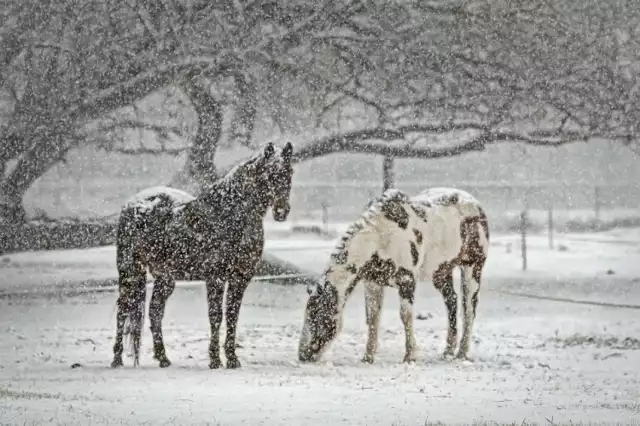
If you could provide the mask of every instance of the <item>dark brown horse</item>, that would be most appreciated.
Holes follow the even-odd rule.
[[[139,364],[140,343],[144,320],[147,277],[147,268],[155,280],[149,309],[150,329],[153,337],[154,357],[161,367],[168,367],[170,363],[164,347],[161,324],[167,300],[173,292],[176,280],[204,280],[206,285],[211,337],[209,348],[210,368],[221,368],[219,349],[219,330],[223,316],[222,303],[226,285],[226,338],[224,347],[228,368],[239,368],[240,364],[235,352],[236,329],[243,295],[262,256],[264,244],[264,228],[263,221],[270,206],[276,221],[286,221],[290,208],[289,201],[293,171],[291,160],[293,148],[288,142],[283,149],[275,148],[270,142],[263,151],[240,164],[196,198],[182,191],[165,187],[150,188],[139,193],[122,208],[117,231],[117,264],[119,275],[119,296],[117,306],[117,328],[112,367],[122,367],[123,334],[130,334],[134,357],[134,367]]]

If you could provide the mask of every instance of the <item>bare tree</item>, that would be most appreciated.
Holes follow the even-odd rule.
[[[16,163],[0,183],[0,197],[20,217],[20,199],[31,183],[78,144],[101,139],[87,136],[87,130],[117,125],[169,134],[146,121],[117,114],[134,107],[139,100],[172,86],[181,89],[193,108],[198,126],[193,136],[187,169],[201,185],[217,176],[212,162],[221,139],[223,110],[232,110],[235,118],[227,132],[233,142],[253,147],[256,122],[269,117],[276,127],[305,128],[317,136],[298,151],[297,161],[341,151],[374,153],[387,156],[433,158],[481,150],[489,143],[513,141],[550,146],[602,137],[637,147],[638,133],[638,4],[616,0],[615,11],[605,13],[595,0],[446,0],[430,2],[414,0],[360,0],[294,1],[284,4],[273,1],[132,0],[128,2],[59,0],[44,6],[34,1],[9,5],[0,18],[0,84],[12,97],[10,119],[0,127],[0,162],[4,170],[11,159]],[[229,97],[217,97],[214,89],[228,85]]]
[[[598,3],[551,0],[489,2],[484,0],[430,2],[389,0],[367,3],[367,7],[342,21],[343,27],[339,33],[313,33],[308,40],[314,58],[285,61],[279,58],[267,58],[273,68],[294,75],[319,91],[324,102],[315,112],[317,121],[327,130],[298,153],[297,159],[302,160],[339,151],[363,152],[400,157],[434,158],[481,150],[489,143],[513,141],[550,147],[597,138],[612,139],[633,147],[638,139],[637,90],[638,51],[636,38],[638,5],[620,2],[615,14],[604,13]],[[318,57],[333,58],[320,64]]]
[[[232,131],[242,143],[249,144],[255,115],[249,70],[251,57],[276,53],[282,54],[301,43],[299,34],[313,27],[323,28],[323,11],[335,5],[329,3],[320,7],[302,4],[292,9],[302,21],[293,23],[292,16],[282,14],[275,3],[144,0],[121,2],[115,0],[82,2],[63,0],[43,6],[35,1],[18,5],[12,4],[2,17],[2,42],[5,46],[0,73],[4,87],[14,95],[9,122],[2,125],[0,138],[3,142],[0,158],[5,176],[0,184],[0,196],[10,218],[21,220],[23,215],[20,202],[23,194],[35,179],[64,157],[69,150],[83,142],[85,126],[170,85],[186,88],[201,123],[209,130],[218,120],[219,111],[212,107],[213,98],[205,100],[208,87],[200,86],[203,94],[196,94],[189,83],[183,83],[186,76],[200,73],[211,82],[232,76],[241,95],[236,105],[238,120]],[[195,137],[195,148],[202,147],[204,130]],[[11,159],[17,161],[12,170],[4,170]],[[207,134],[206,141],[216,141],[217,137]],[[202,171],[203,166],[196,163],[192,169]],[[190,159],[202,159],[193,154]]]

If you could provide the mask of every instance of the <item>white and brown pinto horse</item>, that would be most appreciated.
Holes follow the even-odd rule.
[[[308,289],[309,295],[299,347],[299,359],[304,362],[317,361],[341,331],[344,305],[358,282],[364,281],[368,336],[363,362],[372,363],[377,349],[379,321],[385,286],[397,288],[400,299],[400,316],[405,329],[406,347],[405,362],[415,362],[417,350],[413,327],[413,308],[416,283],[430,279],[443,296],[448,314],[448,330],[444,357],[452,357],[458,344],[457,331],[457,295],[453,285],[453,271],[457,266],[461,269],[462,307],[464,315],[464,324],[457,357],[466,358],[468,354],[473,324],[476,313],[482,273],[489,247],[489,233],[487,217],[478,201],[468,193],[456,189],[434,188],[411,197],[395,189],[386,190],[382,197],[373,200],[360,218],[350,226],[331,255],[329,264],[318,284]]]

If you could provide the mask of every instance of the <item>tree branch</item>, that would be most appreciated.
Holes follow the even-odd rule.
[[[121,84],[117,84],[107,89],[86,97],[85,99],[69,111],[70,115],[76,115],[81,119],[88,120],[100,118],[102,114],[122,106],[128,105],[163,87],[168,86],[172,81],[181,77],[184,72],[191,71],[195,72],[209,68],[217,68],[221,66],[217,58],[234,53],[231,51],[220,51],[216,58],[206,56],[202,57],[188,57],[176,63],[154,69],[143,73]]]
[[[134,156],[141,155],[153,155],[157,156],[161,155],[178,156],[186,153],[189,149],[188,147],[178,148],[170,148],[162,147],[159,149],[148,148],[144,147],[132,148],[114,147],[110,147],[107,151],[126,155],[130,155]]]
[[[557,139],[536,138],[523,133],[487,129],[484,125],[472,123],[435,126],[413,125],[400,127],[395,129],[378,128],[361,130],[327,137],[314,141],[294,153],[294,162],[301,162],[314,158],[338,152],[363,153],[401,158],[413,158],[430,159],[448,157],[459,155],[469,152],[484,150],[486,145],[499,142],[519,142],[542,147],[555,147],[574,142],[585,142],[600,135],[569,134]],[[471,139],[454,146],[441,148],[428,146],[422,147],[418,146],[412,141],[406,141],[409,135],[415,133],[434,133],[438,134],[463,130],[473,130],[480,133]],[[375,143],[376,140],[388,143]]]
[[[174,126],[169,126],[161,125],[134,120],[120,120],[110,123],[104,123],[99,125],[98,127],[100,131],[107,132],[119,129],[139,129],[152,131],[164,137],[168,137],[170,133],[172,133],[178,136],[183,136],[183,130]]]

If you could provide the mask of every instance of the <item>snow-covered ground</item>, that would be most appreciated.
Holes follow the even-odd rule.
[[[554,251],[549,249],[546,236],[532,236],[529,240],[528,271],[522,272],[518,237],[494,235],[481,296],[472,349],[473,362],[444,362],[439,356],[444,347],[446,325],[443,301],[427,282],[418,291],[416,333],[423,354],[415,366],[402,365],[404,338],[398,312],[397,295],[388,289],[382,321],[379,353],[375,365],[360,364],[366,336],[362,288],[357,289],[347,307],[345,329],[334,347],[319,365],[299,365],[295,353],[306,297],[305,288],[257,281],[250,286],[243,305],[238,335],[243,369],[211,371],[207,368],[208,325],[204,289],[202,285],[180,285],[168,304],[164,325],[165,342],[174,366],[161,370],[152,359],[150,333],[145,329],[142,368],[133,369],[129,358],[124,369],[110,370],[115,319],[115,292],[74,292],[79,284],[89,278],[96,287],[115,277],[115,253],[112,247],[87,250],[12,254],[0,259],[0,424],[266,424],[289,425],[306,424],[421,425],[427,422],[465,423],[478,422],[599,422],[628,424],[640,418],[640,311],[615,305],[640,305],[640,228],[599,233],[556,236]],[[322,270],[334,241],[307,238],[269,240],[270,251],[313,272]],[[613,304],[608,306],[560,301],[555,299]]]

